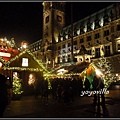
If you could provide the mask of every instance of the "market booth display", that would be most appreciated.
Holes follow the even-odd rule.
[[[21,52],[13,58],[11,59],[7,62],[5,64],[2,69],[4,70],[4,73],[10,77],[11,77],[13,84],[13,91],[15,94],[19,94],[23,93],[24,95],[33,94],[33,85],[36,80],[39,81],[43,78],[45,74],[49,73],[45,68],[42,63],[40,63],[32,53],[27,49]],[[18,89],[17,86],[20,86],[21,83],[22,89],[20,88]],[[18,90],[16,90],[17,87]]]
[[[109,88],[112,82],[118,81],[117,80],[117,79],[115,75],[112,71],[112,65],[110,68],[110,61],[108,60],[104,57],[100,57],[97,61],[91,62],[79,62],[79,64],[77,63],[73,65],[68,66],[64,68],[62,66],[62,71],[61,69],[57,70],[56,74],[61,77],[61,76],[68,77],[78,77],[82,78],[83,82],[84,82],[86,78],[89,80],[90,84],[90,88],[92,89],[92,84],[94,76],[101,77],[103,80],[106,88]]]

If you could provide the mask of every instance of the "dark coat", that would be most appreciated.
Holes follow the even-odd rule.
[[[104,83],[102,79],[100,77],[98,78],[95,76],[94,76],[92,84],[93,86],[93,90],[96,90],[104,88]]]
[[[2,105],[6,106],[8,103],[8,96],[7,98],[8,94],[7,89],[8,88],[6,82],[7,80],[5,76],[1,74],[0,75],[0,107]]]

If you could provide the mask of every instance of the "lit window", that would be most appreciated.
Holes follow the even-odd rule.
[[[68,35],[66,35],[66,39],[68,39]]]
[[[77,30],[77,35],[80,35],[80,29]]]
[[[61,37],[61,41],[63,41],[63,37]]]
[[[102,17],[101,20],[99,22],[100,26],[102,27],[104,23],[104,21]]]
[[[28,66],[28,58],[22,58],[22,66]]]
[[[91,25],[91,29],[94,30],[95,28],[95,23],[94,21]]]
[[[84,29],[83,29],[86,34],[87,31],[87,25],[85,25]]]

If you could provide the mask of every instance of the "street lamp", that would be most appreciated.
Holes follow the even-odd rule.
[[[25,45],[24,43],[23,48],[26,49],[27,47],[26,43]]]
[[[24,40],[21,44],[21,49],[26,49],[28,47],[28,43],[25,41]]]

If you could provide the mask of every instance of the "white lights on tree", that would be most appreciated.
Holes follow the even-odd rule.
[[[21,80],[19,77],[18,73],[17,72],[13,72],[13,93],[15,94],[19,94],[23,93],[22,89]]]

